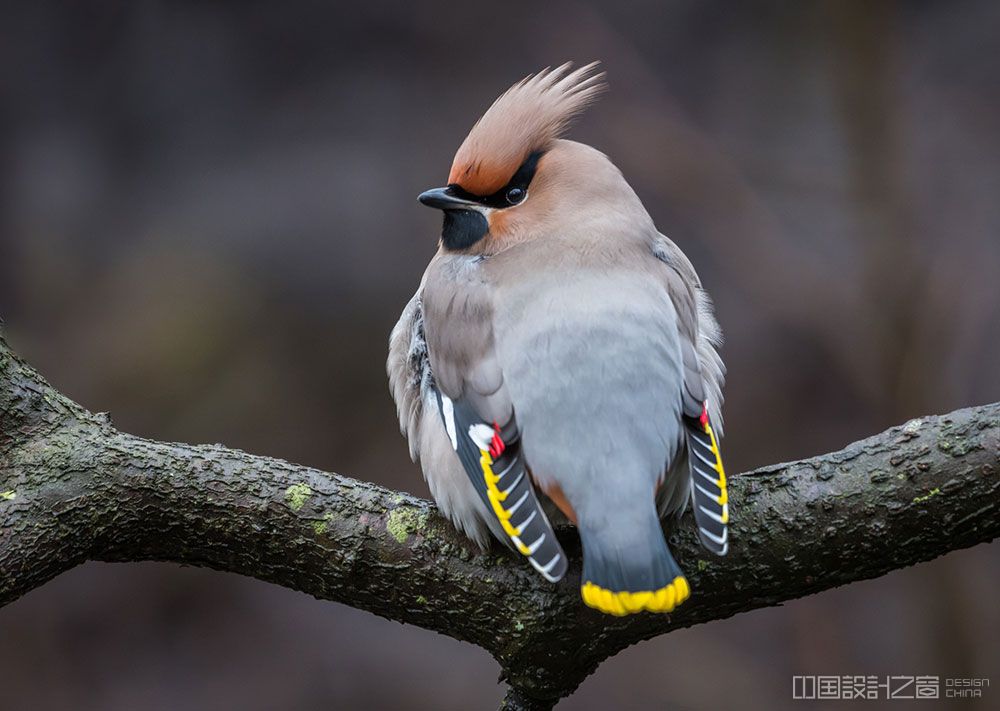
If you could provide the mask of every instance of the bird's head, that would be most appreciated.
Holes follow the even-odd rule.
[[[526,77],[502,94],[477,122],[456,153],[446,186],[426,191],[418,197],[421,203],[445,212],[441,241],[444,250],[489,253],[531,236],[569,206],[573,199],[582,200],[581,189],[605,176],[620,179],[620,174],[599,151],[560,138],[573,119],[606,88],[596,61],[573,71],[570,63]]]

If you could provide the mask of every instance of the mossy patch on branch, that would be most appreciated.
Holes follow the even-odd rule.
[[[316,534],[319,535],[325,534],[334,518],[334,514],[331,512],[327,512],[321,520],[316,520],[311,523],[313,529]]]
[[[422,532],[426,526],[426,515],[421,512],[410,507],[398,506],[389,512],[386,525],[388,532],[400,543],[405,543],[410,533]]]
[[[313,493],[310,487],[303,483],[297,483],[287,488],[285,492],[285,501],[293,511],[297,512],[301,510]]]
[[[927,501],[933,497],[941,493],[939,488],[935,487],[929,491],[926,495],[918,496],[913,499],[913,503],[922,503]]]

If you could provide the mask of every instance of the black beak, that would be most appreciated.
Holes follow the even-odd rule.
[[[437,188],[425,191],[418,196],[419,202],[426,206],[443,210],[468,209],[477,205],[477,203],[460,197],[454,194],[449,186],[442,188]]]

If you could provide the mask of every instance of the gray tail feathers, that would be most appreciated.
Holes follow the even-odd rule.
[[[580,529],[584,556],[584,562],[581,592],[584,600],[588,605],[609,614],[620,615],[643,611],[669,612],[689,596],[689,587],[682,571],[670,553],[654,510],[646,516],[622,520],[618,526],[607,524],[595,529],[582,524]]]

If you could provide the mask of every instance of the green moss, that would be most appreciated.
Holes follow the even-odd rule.
[[[0,492],[0,499],[7,501],[12,500],[16,498],[16,493],[12,490],[7,490],[9,491]]]
[[[697,568],[699,572],[705,571],[709,566],[709,562],[703,559],[699,559],[697,562]]]
[[[418,595],[416,599],[416,602],[421,605],[426,605],[428,601],[426,597],[422,595]]]
[[[922,503],[941,493],[939,488],[935,487],[929,491],[926,495],[916,497],[913,499],[913,503]]]
[[[327,530],[334,517],[333,512],[327,512],[322,519],[313,521],[311,525],[315,533],[318,535],[324,534]]]
[[[516,620],[515,623],[515,630],[519,632],[524,630],[525,626],[520,620]]]
[[[392,536],[400,543],[404,543],[411,532],[422,532],[426,526],[426,519],[421,513],[409,507],[402,506],[394,508],[390,512],[387,521],[387,529]]]
[[[308,500],[313,494],[311,488],[307,485],[303,483],[298,483],[288,487],[285,492],[285,500],[291,509],[296,512],[300,511]]]

